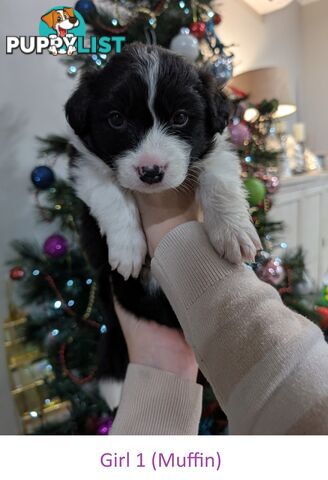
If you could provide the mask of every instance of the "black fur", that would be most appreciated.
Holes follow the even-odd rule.
[[[113,56],[106,67],[100,71],[86,73],[82,78],[78,88],[66,104],[66,113],[68,121],[75,132],[89,149],[107,164],[115,170],[118,155],[135,148],[148,130],[152,127],[154,120],[147,103],[148,87],[144,79],[138,74],[137,67],[140,60],[136,53],[139,48],[149,53],[154,48],[158,49],[160,60],[154,107],[155,114],[161,123],[167,123],[173,112],[182,109],[187,110],[189,117],[188,126],[177,130],[169,126],[169,132],[186,140],[191,146],[190,164],[201,159],[211,148],[214,135],[222,132],[227,124],[229,116],[229,104],[225,96],[217,87],[214,77],[206,71],[199,71],[180,57],[160,48],[137,45],[130,45],[123,50],[121,54]],[[179,324],[163,292],[150,293],[148,287],[149,265],[144,267],[139,278],[126,281],[116,272],[112,272],[108,264],[106,239],[102,237],[98,226],[86,206],[81,235],[84,248],[88,255],[90,263],[97,273],[100,292],[108,321],[108,332],[105,336],[107,346],[101,349],[99,375],[105,375],[119,379],[124,378],[128,361],[127,348],[114,310],[112,297],[113,293],[124,308],[136,315],[175,328],[179,328]],[[109,127],[108,122],[108,113],[114,110],[122,112],[129,121],[128,128],[122,133]],[[74,163],[78,168],[78,158],[74,158]]]

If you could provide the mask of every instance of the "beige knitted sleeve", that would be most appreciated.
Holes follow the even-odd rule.
[[[167,235],[156,249],[152,265],[152,270],[172,305],[182,326],[187,339],[193,348],[201,369],[210,382],[221,405],[228,417],[230,434],[328,434],[328,347],[319,328],[303,317],[286,308],[275,289],[260,281],[251,270],[243,266],[234,266],[219,257],[213,249],[201,224],[191,222],[179,226]],[[196,434],[201,411],[201,386],[180,379],[169,373],[137,365],[130,365],[124,386],[121,403],[111,434]]]

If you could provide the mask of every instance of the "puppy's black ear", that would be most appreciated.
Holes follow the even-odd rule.
[[[199,75],[202,86],[202,94],[207,104],[208,125],[212,134],[218,133],[222,134],[228,124],[232,111],[232,103],[218,86],[216,79],[208,70],[200,70]]]
[[[65,108],[66,117],[69,124],[77,135],[81,137],[85,136],[87,132],[87,120],[89,107],[92,101],[93,93],[93,86],[98,74],[96,71],[87,71],[82,76],[78,87],[66,103]]]

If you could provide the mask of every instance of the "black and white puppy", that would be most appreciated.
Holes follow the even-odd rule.
[[[261,245],[248,213],[248,206],[240,178],[239,161],[222,134],[228,120],[229,108],[227,99],[218,89],[214,78],[210,73],[200,71],[176,54],[158,47],[131,44],[112,58],[103,70],[84,74],[79,86],[66,105],[66,115],[72,130],[71,142],[76,151],[72,164],[72,177],[77,195],[86,205],[82,236],[91,263],[99,275],[98,283],[110,317],[108,332],[108,353],[104,354],[106,368],[102,368],[100,373],[116,379],[124,378],[128,360],[125,342],[112,306],[112,293],[125,308],[140,317],[151,319],[173,327],[178,327],[178,322],[167,300],[152,278],[146,261],[147,248],[133,192],[153,193],[179,187],[191,176],[198,176],[197,189],[204,216],[204,225],[212,244],[219,254],[234,263],[253,259]]]

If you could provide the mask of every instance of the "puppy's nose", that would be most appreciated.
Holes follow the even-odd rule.
[[[69,19],[70,23],[75,24],[77,22],[77,18],[75,17],[70,17]]]
[[[137,170],[141,181],[148,184],[152,184],[161,182],[164,176],[165,170],[165,168],[158,165],[154,165],[152,166],[148,166],[138,167]]]

